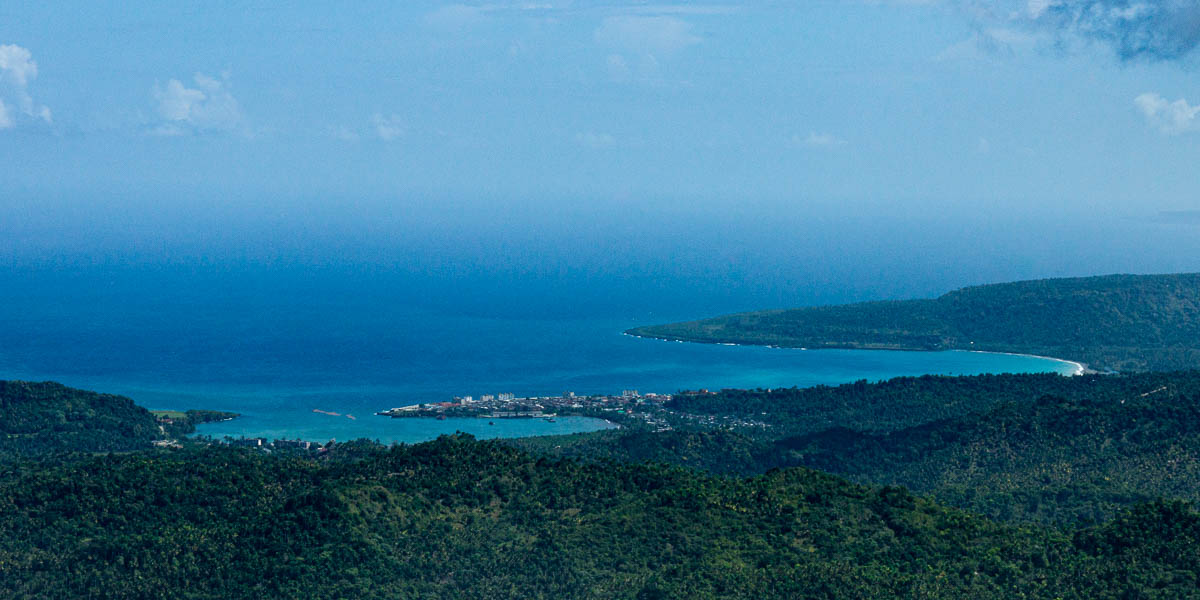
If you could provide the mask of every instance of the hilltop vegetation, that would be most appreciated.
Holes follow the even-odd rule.
[[[385,448],[365,443],[344,445],[323,459],[273,456],[219,447],[74,459],[55,466],[25,462],[0,472],[0,589],[5,597],[118,597],[241,598],[245,597],[636,598],[862,598],[869,597],[982,598],[1197,597],[1195,553],[1189,551],[1200,533],[1200,516],[1186,504],[1148,504],[1112,524],[1071,534],[1005,527],[891,488],[866,488],[806,469],[788,469],[745,480],[716,478],[685,469],[644,465],[588,464],[538,459],[495,443],[444,438],[418,446]]]
[[[840,429],[778,442],[787,463],[806,465],[861,481],[901,485],[952,504],[967,507],[996,518],[1053,521],[1103,520],[1132,503],[1166,496],[1200,501],[1200,397],[1166,389],[1122,402],[1074,401],[1048,395],[1034,403],[1007,403],[981,414],[942,421],[877,436]]]
[[[710,395],[677,395],[669,406],[692,415],[730,415],[758,419],[769,427],[740,430],[689,429],[658,433],[617,431],[509,441],[513,445],[550,456],[635,462],[661,462],[700,468],[714,473],[742,476],[777,468],[803,465],[875,485],[902,485],[951,505],[971,509],[1003,521],[1068,523],[1106,520],[1135,504],[1161,497],[1200,500],[1200,372],[1064,377],[1052,374],[906,377],[873,384],[862,382],[833,387],[765,390],[726,390]]]
[[[1200,368],[1200,274],[1126,275],[1028,281],[962,288],[932,300],[891,301],[743,313],[690,322],[634,328],[629,334],[682,341],[775,345],[784,347],[931,350],[963,349],[1038,354],[1086,362],[1094,368],[1126,371]]]
[[[56,383],[35,383],[15,381],[0,381],[0,461],[63,452],[88,452],[129,451],[149,447],[151,441],[162,436],[154,415],[128,398],[73,389]]]
[[[1016,375],[912,378],[806,389],[740,390],[677,396],[669,408],[682,414],[734,414],[766,420],[750,434],[721,428],[667,431],[613,431],[537,439],[484,442],[453,435],[426,444],[386,447],[360,440],[312,456],[196,444],[175,450],[144,450],[160,424],[126,398],[73,390],[54,384],[0,383],[0,427],[22,439],[42,439],[52,450],[0,463],[0,597],[235,598],[321,596],[375,598],[1013,598],[1200,598],[1200,515],[1187,500],[1200,500],[1200,371],[1109,376]],[[179,427],[224,413],[161,413]],[[857,484],[806,466],[844,474]]]
[[[201,410],[151,412],[126,397],[74,389],[54,382],[0,381],[0,462],[53,455],[63,453],[128,452],[150,448],[152,440],[183,436],[194,432],[196,424],[234,417],[235,413]]]
[[[1077,401],[1119,402],[1164,387],[1171,393],[1200,397],[1200,371],[1141,373],[1115,376],[1094,374],[1068,377],[1055,374],[1005,374],[997,375],[900,377],[873,383],[864,380],[835,386],[746,390],[730,389],[711,394],[676,394],[666,407],[686,414],[707,415],[732,415],[760,421],[769,426],[760,432],[750,430],[747,434],[774,439],[819,432],[831,428],[847,428],[865,432],[884,433],[946,419],[984,412],[1003,403],[1029,404],[1046,395],[1054,395]]]

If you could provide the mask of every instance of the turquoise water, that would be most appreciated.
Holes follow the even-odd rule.
[[[556,395],[566,391],[615,394],[626,388],[646,392],[669,393],[684,389],[734,387],[785,387],[843,383],[860,379],[880,380],[903,375],[1020,372],[1073,372],[1073,364],[1033,357],[969,352],[899,352],[836,350],[811,351],[666,342],[613,335],[605,337],[586,353],[595,362],[584,362],[576,355],[555,363],[551,357],[525,355],[531,364],[522,368],[520,355],[505,358],[509,367],[495,374],[491,380],[477,380],[454,387],[453,379],[425,385],[373,386],[362,388],[259,391],[254,394],[250,389],[198,392],[189,406],[210,398],[224,398],[224,407],[233,405],[232,399],[238,398],[244,418],[202,426],[199,432],[213,437],[230,436],[296,437],[313,440],[364,438],[411,443],[431,439],[441,434],[462,431],[483,438],[562,434],[591,431],[612,426],[605,421],[578,417],[560,417],[555,424],[535,419],[497,419],[490,426],[487,419],[392,419],[367,413],[415,401],[448,400],[451,396],[511,391],[519,395]],[[356,420],[310,412],[314,407],[332,411],[359,410]],[[146,389],[141,395],[153,397],[157,394]],[[441,396],[426,390],[445,389]],[[559,349],[567,353],[575,344]]]
[[[365,334],[361,346],[340,346],[333,352],[319,339],[302,342],[284,337],[259,340],[256,347],[236,344],[163,353],[160,349],[115,348],[93,359],[86,345],[68,344],[42,358],[47,365],[39,369],[14,364],[12,351],[0,351],[0,376],[11,379],[56,380],[73,386],[126,395],[148,408],[203,408],[239,412],[241,419],[201,426],[200,433],[217,437],[257,436],[315,440],[367,438],[388,442],[417,442],[460,430],[481,437],[510,437],[584,432],[612,426],[604,420],[562,417],[554,423],[538,420],[495,420],[492,426],[482,419],[390,419],[373,413],[398,405],[447,400],[453,396],[508,392],[519,395],[614,394],[626,389],[662,393],[694,388],[807,386],[842,383],[862,379],[874,381],[903,375],[1073,371],[1073,364],[1035,357],[967,352],[906,352],[784,349],[683,343],[634,338],[620,333],[630,322],[609,320],[534,320],[446,318],[422,312],[404,326],[404,338],[386,343]],[[355,419],[315,413],[314,409],[353,415]],[[126,343],[145,339],[134,335]]]
[[[196,433],[219,439],[224,436],[264,437],[270,439],[303,439],[313,441],[344,440],[362,438],[374,439],[387,443],[415,443],[429,440],[446,433],[464,432],[481,439],[558,435],[595,431],[616,426],[603,420],[583,417],[557,417],[553,423],[542,419],[511,419],[449,418],[443,421],[421,418],[390,419],[386,417],[368,416],[364,423],[340,417],[315,415],[322,418],[304,419],[292,414],[283,419],[276,419],[268,415],[257,415],[225,422],[201,425]]]
[[[510,392],[517,395],[614,394],[626,389],[662,393],[694,388],[807,386],[884,379],[902,375],[1072,371],[1072,364],[1032,357],[962,352],[936,353],[790,349],[678,343],[635,338],[620,333],[633,326],[702,315],[666,312],[661,307],[692,295],[684,286],[676,296],[646,295],[660,312],[589,303],[623,282],[617,277],[549,299],[517,294],[489,316],[476,305],[455,307],[455,297],[485,298],[489,291],[522,286],[464,288],[460,295],[432,296],[422,305],[401,302],[386,289],[336,278],[315,281],[308,271],[288,275],[283,283],[263,286],[267,275],[237,281],[230,274],[203,279],[189,272],[159,282],[143,271],[126,280],[112,277],[50,285],[14,275],[0,294],[0,379],[54,380],[76,387],[126,395],[147,408],[230,410],[243,417],[202,427],[202,434],[326,440],[364,437],[389,442],[417,442],[460,430],[482,437],[507,437],[588,431],[612,425],[598,419],[562,418],[555,423],[535,420],[447,420],[389,419],[373,413],[396,406],[447,400],[454,396]],[[314,409],[353,415],[355,419],[313,413]]]

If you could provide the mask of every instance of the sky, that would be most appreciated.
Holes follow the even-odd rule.
[[[331,254],[373,261],[400,248],[431,255],[471,246],[477,271],[504,269],[540,278],[583,268],[636,269],[649,280],[667,266],[639,257],[666,252],[695,272],[716,259],[773,291],[757,300],[784,304],[803,278],[826,283],[884,280],[883,284],[843,285],[842,297],[902,296],[995,279],[1130,270],[1200,270],[1192,255],[1200,223],[1197,165],[1200,161],[1200,5],[1192,0],[823,0],[669,4],[618,1],[500,0],[486,3],[389,2],[317,3],[103,2],[5,3],[0,14],[0,266],[70,261],[207,261],[215,255],[262,264],[285,261],[319,264]],[[812,268],[772,282],[773,261],[828,259],[848,252],[843,269]],[[592,249],[561,260],[498,261],[488,257],[566,247],[581,239]],[[1034,249],[997,263],[987,239],[1001,247]],[[696,252],[689,239],[724,237],[721,249]],[[496,231],[545,240],[528,246],[497,239]],[[913,262],[911,254],[932,248],[937,260]],[[1059,223],[1024,227],[1030,214]],[[434,256],[419,268],[432,272],[445,268]],[[789,234],[818,243],[781,243]]]

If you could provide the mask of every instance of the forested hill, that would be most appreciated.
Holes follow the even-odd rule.
[[[709,598],[1197,598],[1199,515],[1184,503],[1149,503],[1106,525],[1067,533],[1005,526],[916,497],[899,488],[868,488],[806,469],[781,470],[745,480],[715,477],[684,469],[649,465],[594,464],[539,459],[498,444],[449,437],[417,446],[384,448],[367,443],[341,444],[319,459],[217,447],[79,458],[56,464],[20,462],[0,471],[0,596],[11,598],[111,597],[116,598],[620,598],[624,599]]]
[[[137,405],[127,397],[75,389],[53,382],[0,381],[0,462],[48,455],[63,452],[124,452],[150,448],[152,440],[182,436],[195,431],[195,424],[234,417],[234,413],[201,410],[169,411],[171,417],[160,421],[154,413]]]
[[[678,416],[679,430],[665,432],[616,430],[566,436],[512,440],[507,443],[549,456],[673,463],[731,475],[760,473],[773,468],[803,465],[874,485],[902,485],[951,505],[973,510],[1002,521],[1067,523],[1105,520],[1135,504],[1162,497],[1200,501],[1200,371],[1064,377],[1053,374],[1017,374],[962,377],[927,376],[802,389],[726,390],[714,394],[678,394],[666,407]],[[730,417],[747,425],[723,429],[689,424],[708,422],[711,417]]]
[[[1005,403],[984,413],[962,416],[877,436],[841,429],[776,442],[776,464],[800,464],[876,484],[901,485],[944,501],[1004,520],[1067,522],[1106,520],[1129,504],[1165,497],[1200,500],[1200,396],[1183,394],[1165,387],[1119,402],[1070,400],[1049,395],[1035,402]]]
[[[684,341],[734,343],[791,347],[926,350],[964,349],[1037,354],[1082,361],[1097,369],[1130,370],[1164,370],[1200,368],[1200,273],[1160,275],[1119,275],[1027,281],[962,288],[931,300],[890,301],[743,313],[696,321],[636,328],[628,331],[632,335]]]
[[[129,398],[74,389],[52,382],[36,383],[17,381],[0,381],[0,460],[33,456],[62,451],[98,452],[105,451],[127,451],[149,447],[151,441],[162,435],[154,416]]]

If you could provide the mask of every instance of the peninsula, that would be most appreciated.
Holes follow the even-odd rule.
[[[957,350],[1004,352],[1049,356],[1085,363],[1093,369],[1123,371],[1190,369],[1200,367],[1200,273],[1156,275],[1123,275],[1035,280],[961,288],[934,299],[868,302],[854,304],[747,312],[694,321],[634,328],[625,333],[642,337],[706,343],[728,343],[816,349]]]

